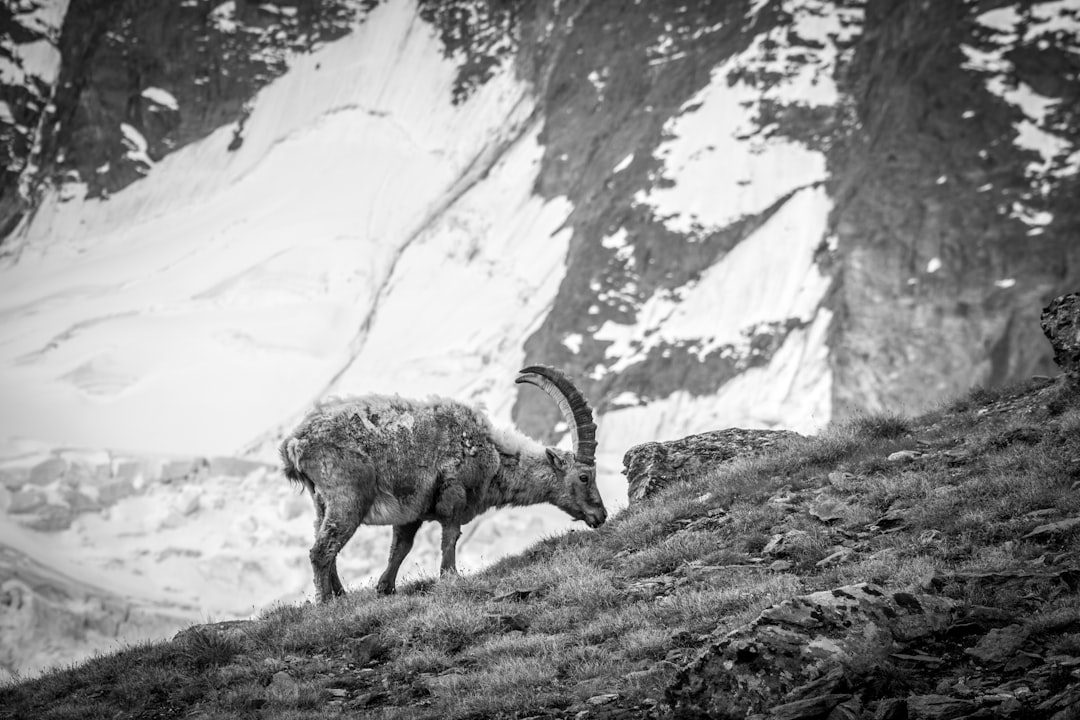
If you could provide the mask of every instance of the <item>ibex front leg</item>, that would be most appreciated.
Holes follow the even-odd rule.
[[[436,501],[436,514],[442,527],[441,549],[442,555],[440,571],[441,575],[457,573],[456,562],[456,545],[461,534],[461,525],[459,521],[467,506],[467,493],[462,485],[455,476],[444,474]]]
[[[378,595],[388,595],[394,593],[396,586],[396,577],[401,564],[412,548],[415,536],[423,521],[416,522],[402,525],[394,525],[393,530],[393,536],[388,566],[378,581],[376,588]]]
[[[461,534],[461,529],[460,524],[445,522],[442,525],[442,535],[441,542],[442,558],[440,572],[442,575],[451,574],[457,574],[456,561],[456,546]]]

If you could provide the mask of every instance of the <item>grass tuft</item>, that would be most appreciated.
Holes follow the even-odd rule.
[[[858,414],[849,421],[850,428],[861,437],[872,439],[892,439],[901,437],[909,433],[912,428],[911,420],[901,415],[894,413],[882,413],[878,414]]]
[[[243,649],[239,640],[232,636],[204,628],[197,628],[184,633],[177,639],[174,647],[178,661],[189,669],[199,671],[228,664]]]

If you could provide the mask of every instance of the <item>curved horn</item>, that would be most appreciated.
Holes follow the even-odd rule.
[[[597,444],[595,439],[596,425],[593,421],[592,410],[583,396],[564,373],[552,367],[539,365],[523,368],[514,382],[532,384],[542,389],[556,401],[571,433],[574,453],[577,461],[587,465],[595,465],[595,451]]]

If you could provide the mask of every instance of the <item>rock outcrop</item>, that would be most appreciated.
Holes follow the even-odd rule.
[[[1080,293],[1070,293],[1054,299],[1042,312],[1040,322],[1043,331],[1053,347],[1054,353],[1054,360],[1074,382],[1080,382]]]
[[[939,593],[948,584],[977,594],[1004,587],[1019,596],[1037,587],[1075,588],[1078,571],[1066,562],[1061,565],[931,576],[910,592],[887,592],[874,584],[860,583],[793,598],[762,611],[755,621],[720,638],[679,671],[666,693],[677,717],[750,718],[797,720],[856,718],[909,718],[920,720],[959,718],[1075,718],[1080,706],[1080,658],[1063,642],[1047,643],[1047,637],[1071,636],[1078,626],[1074,615],[1065,613],[1034,624],[1022,613],[965,603]]]
[[[4,9],[8,22],[0,34],[0,49],[17,54],[23,46],[50,39],[62,61],[53,89],[40,77],[35,82],[0,84],[0,98],[7,112],[0,115],[0,238],[16,227],[21,216],[34,210],[41,188],[52,183],[67,188],[68,196],[106,197],[145,176],[154,162],[225,125],[235,124],[234,149],[243,141],[243,122],[249,98],[286,69],[287,56],[344,35],[362,13],[363,4],[346,0],[329,0],[281,9],[270,3],[176,3],[152,0],[128,6],[102,0],[74,3],[51,20],[62,25],[50,28],[33,6],[52,3],[15,3],[15,15]]]
[[[677,717],[746,718],[797,720],[856,718],[918,719],[1043,717],[1065,720],[1080,710],[1080,692],[1076,683],[1078,657],[1047,650],[1022,617],[999,609],[966,604],[935,593],[945,582],[977,585],[1007,583],[1021,590],[1036,582],[1069,582],[1066,571],[1023,571],[930,578],[924,585],[928,592],[888,592],[872,584],[862,583],[797,597],[764,610],[755,621],[724,636],[681,670],[666,691]],[[1055,631],[1070,632],[1076,621],[1062,616]]]
[[[896,652],[906,642],[943,630],[952,623],[956,607],[949,599],[922,594],[888,593],[873,584],[863,583],[797,597],[765,610],[754,622],[725,636],[679,673],[667,695],[678,712],[720,717],[740,717],[772,709],[774,716],[795,718],[823,716],[836,706],[847,705],[858,717],[862,703],[855,695],[855,684],[847,669],[855,659],[870,666]]]
[[[696,476],[709,469],[736,458],[756,455],[788,439],[801,437],[795,432],[784,431],[730,428],[723,430],[703,433],[668,442],[649,442],[634,446],[625,453],[623,474],[628,478],[630,504],[652,495],[673,482]]]

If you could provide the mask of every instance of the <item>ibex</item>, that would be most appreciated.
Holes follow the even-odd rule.
[[[595,427],[590,406],[564,373],[544,365],[523,368],[515,382],[539,386],[556,400],[569,428],[574,450],[562,451],[542,445],[513,430],[495,428],[483,412],[460,402],[439,398],[422,401],[376,395],[331,400],[315,408],[279,446],[285,477],[304,486],[313,499],[316,513],[315,540],[310,555],[318,602],[325,602],[345,592],[336,570],[336,556],[360,525],[394,525],[389,561],[376,586],[378,594],[389,594],[395,591],[397,573],[423,521],[434,520],[442,524],[441,574],[456,573],[456,546],[463,525],[490,508],[550,503],[594,528],[605,522],[607,514],[595,480]]]

